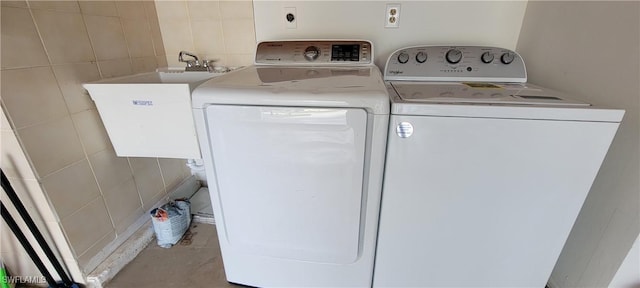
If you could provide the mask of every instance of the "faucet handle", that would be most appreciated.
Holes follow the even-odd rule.
[[[214,70],[214,65],[212,64],[218,60],[203,60],[202,66],[209,72],[213,72]]]
[[[215,61],[216,63],[216,60],[203,60],[202,62],[202,66],[204,67],[208,67],[212,66]]]

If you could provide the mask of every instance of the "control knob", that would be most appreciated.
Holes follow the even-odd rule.
[[[504,64],[509,64],[513,62],[515,58],[515,56],[514,54],[509,52],[506,52],[502,54],[501,58],[501,62]]]
[[[427,59],[427,54],[424,52],[421,51],[416,54],[415,58],[418,63],[424,63]]]
[[[494,59],[494,54],[490,52],[484,52],[481,56],[481,60],[482,62],[487,64],[492,62]]]
[[[447,62],[451,64],[456,64],[460,62],[462,58],[462,53],[460,50],[456,49],[449,49],[451,50],[447,51],[445,57]]]
[[[310,46],[306,48],[303,55],[308,61],[313,61],[317,59],[320,55],[320,51],[317,47],[313,46]]]
[[[408,62],[409,58],[409,55],[407,53],[403,52],[401,53],[397,56],[397,60],[401,63],[403,64]]]

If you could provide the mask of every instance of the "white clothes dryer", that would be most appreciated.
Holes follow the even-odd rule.
[[[374,287],[545,287],[549,277],[624,114],[623,110],[601,108],[573,100],[558,92],[528,84],[524,61],[515,51],[493,47],[414,46],[397,50],[388,59],[384,75],[389,90],[392,103],[374,281]]]
[[[335,40],[337,41],[271,41],[258,44],[254,65],[205,82],[193,92],[194,116],[204,159],[226,276],[229,282],[259,287],[305,287],[312,286],[371,287],[389,112],[388,94],[379,69],[373,65],[373,47],[369,41]]]

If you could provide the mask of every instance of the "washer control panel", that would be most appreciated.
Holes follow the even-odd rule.
[[[278,65],[354,65],[372,64],[373,52],[372,44],[368,41],[356,40],[352,41],[346,40],[292,40],[288,41],[268,41],[259,43],[257,46],[255,64]]]
[[[397,50],[391,54],[387,61],[384,73],[385,80],[403,81],[436,81],[477,82],[507,82],[522,83],[527,81],[526,68],[523,60],[518,53],[504,48],[481,46],[413,46]]]

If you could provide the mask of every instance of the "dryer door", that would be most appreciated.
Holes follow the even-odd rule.
[[[367,115],[366,110],[351,108],[323,108],[211,105],[206,108],[206,114],[216,182],[217,188],[212,198],[220,203],[222,219],[215,219],[225,226],[226,236],[229,246],[242,252],[288,259],[344,264],[355,262],[358,258],[361,206],[363,187],[364,162]]]

